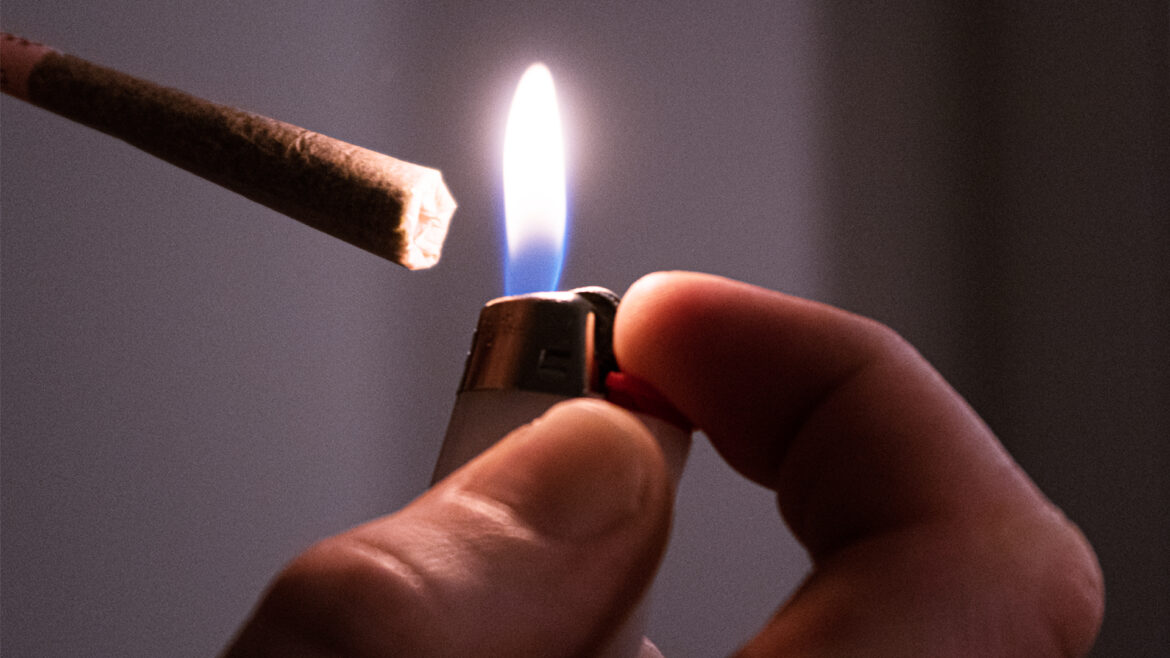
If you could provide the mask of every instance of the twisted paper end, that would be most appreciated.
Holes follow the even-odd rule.
[[[417,168],[417,175],[409,187],[401,225],[402,245],[398,260],[402,265],[411,270],[428,268],[436,264],[441,256],[441,250],[447,234],[451,218],[457,206],[455,201],[442,178],[441,172],[435,169],[411,165]]]

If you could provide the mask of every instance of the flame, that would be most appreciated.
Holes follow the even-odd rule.
[[[503,160],[504,198],[508,256],[505,269],[505,292],[509,295],[556,289],[562,269],[566,228],[565,160],[561,127],[552,75],[545,65],[536,62],[527,69],[519,82],[511,107],[506,127]]]

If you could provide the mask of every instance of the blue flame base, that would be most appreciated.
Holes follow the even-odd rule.
[[[529,248],[518,254],[509,254],[505,267],[505,294],[511,296],[543,291],[555,291],[558,286],[563,264],[563,253],[561,249],[541,249]]]

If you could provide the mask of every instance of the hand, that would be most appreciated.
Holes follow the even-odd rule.
[[[776,491],[782,516],[811,554],[815,570],[759,634],[745,645],[741,655],[1079,655],[1089,651],[1104,606],[1101,575],[1092,551],[1075,527],[1041,495],[976,416],[915,351],[882,325],[829,307],[707,275],[673,273],[648,276],[631,287],[618,311],[615,348],[621,369],[654,385],[704,432],[727,461],[744,476]],[[322,542],[294,561],[277,579],[227,655],[589,655],[627,615],[652,577],[666,541],[673,492],[655,441],[632,416],[603,402],[579,400],[557,406],[536,423],[520,429],[399,512]]]

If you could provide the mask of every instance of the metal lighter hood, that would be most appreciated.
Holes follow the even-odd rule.
[[[613,351],[613,324],[619,298],[609,290],[598,287],[587,287],[565,292],[544,292],[493,299],[481,311],[459,392],[482,390],[517,390],[548,393],[568,397],[604,395],[604,382],[608,373],[617,369]]]

